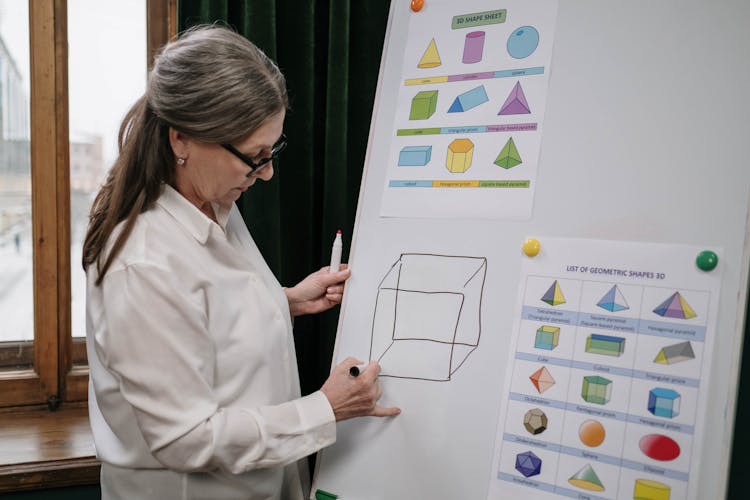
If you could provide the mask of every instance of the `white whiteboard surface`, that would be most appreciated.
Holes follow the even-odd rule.
[[[451,380],[442,382],[382,377],[383,404],[400,406],[403,414],[393,419],[357,419],[339,424],[336,444],[320,453],[312,492],[318,487],[346,499],[485,499],[490,481],[501,391],[506,381],[510,333],[518,292],[522,242],[529,236],[539,236],[544,252],[544,236],[692,245],[721,249],[722,280],[711,376],[712,390],[705,419],[712,432],[691,452],[702,456],[699,488],[690,498],[721,498],[725,495],[748,281],[748,202],[750,187],[747,120],[750,115],[750,29],[750,3],[743,0],[663,2],[635,1],[622,3],[581,0],[563,0],[558,8],[543,135],[531,219],[520,221],[465,219],[404,219],[379,217],[395,108],[393,97],[401,86],[406,23],[412,14],[407,1],[392,1],[350,258],[353,271],[342,305],[334,362],[349,356],[369,358],[373,317],[380,282],[402,254],[433,254],[487,258],[483,297],[481,342]],[[461,2],[461,13],[472,12],[472,0]],[[426,9],[441,0],[426,0]]]

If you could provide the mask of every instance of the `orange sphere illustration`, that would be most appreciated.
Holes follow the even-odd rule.
[[[595,420],[585,420],[579,428],[579,437],[582,443],[590,447],[597,447],[604,441],[606,434],[604,426],[599,422]]]

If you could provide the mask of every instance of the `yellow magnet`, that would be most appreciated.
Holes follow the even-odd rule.
[[[541,246],[540,242],[535,238],[530,237],[526,239],[522,246],[522,249],[525,254],[530,257],[534,257],[540,252]]]

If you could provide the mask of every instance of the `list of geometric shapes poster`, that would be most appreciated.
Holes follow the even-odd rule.
[[[510,388],[498,432],[499,447],[495,479],[554,497],[671,499],[686,498],[691,465],[691,454],[695,441],[698,392],[707,388],[701,377],[710,291],[675,289],[616,281],[574,280],[564,276],[525,276],[524,297],[516,339]]]

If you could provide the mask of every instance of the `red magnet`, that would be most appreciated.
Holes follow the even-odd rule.
[[[410,6],[412,11],[417,12],[418,12],[423,8],[424,4],[424,0],[411,0],[411,4]]]

